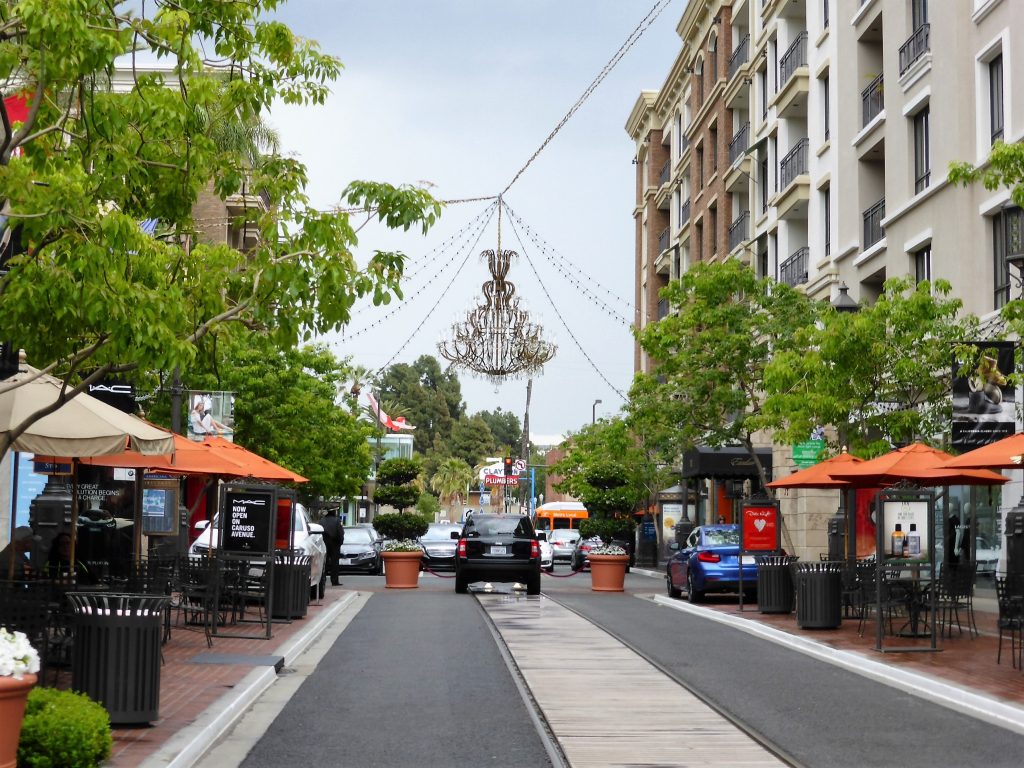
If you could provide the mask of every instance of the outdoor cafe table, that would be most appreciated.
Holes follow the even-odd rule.
[[[888,607],[903,606],[906,610],[906,620],[897,631],[892,633],[896,636],[917,638],[930,637],[931,633],[922,627],[922,616],[930,612],[932,583],[930,563],[919,561],[888,561],[883,567],[883,583],[888,595]]]

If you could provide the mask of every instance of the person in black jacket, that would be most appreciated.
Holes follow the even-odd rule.
[[[321,524],[324,530],[323,537],[326,548],[326,561],[325,566],[332,586],[340,586],[339,575],[339,568],[340,548],[344,541],[344,529],[335,509],[330,509],[322,519]]]

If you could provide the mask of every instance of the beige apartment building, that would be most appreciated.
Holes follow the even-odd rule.
[[[625,126],[636,145],[636,324],[639,329],[672,311],[658,296],[660,288],[699,261],[739,258],[756,269],[822,300],[836,300],[843,285],[855,301],[874,302],[888,277],[903,275],[949,281],[969,312],[991,318],[1017,288],[1005,256],[1023,250],[1024,217],[1005,191],[955,187],[945,180],[951,161],[984,162],[994,141],[1018,142],[1024,135],[1024,75],[1013,76],[1015,59],[1024,55],[1024,16],[1015,0],[690,0],[677,26],[681,47],[659,90],[640,93]],[[834,502],[791,501],[785,512],[800,547],[820,552]],[[775,447],[774,476],[787,475],[793,467],[788,448]],[[637,347],[635,370],[649,370],[651,364]],[[711,499],[722,482],[712,480],[707,493]]]

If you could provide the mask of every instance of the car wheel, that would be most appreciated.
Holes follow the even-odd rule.
[[[553,573],[554,569],[553,565],[544,568],[544,569],[548,574]]]
[[[527,595],[539,595],[541,591],[541,581],[540,574],[536,573],[529,576],[527,580]]]
[[[468,578],[456,573],[455,580],[455,592],[458,594],[465,594],[468,590]]]
[[[674,585],[672,578],[671,573],[667,571],[666,576],[666,583],[668,595],[673,598],[680,598],[682,593],[680,589]]]
[[[692,573],[687,573],[687,598],[690,603],[698,603],[702,602],[704,597],[703,593],[695,589],[693,582],[693,577]]]

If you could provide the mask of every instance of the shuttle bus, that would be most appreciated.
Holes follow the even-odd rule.
[[[578,528],[580,520],[586,519],[590,516],[584,505],[579,502],[550,502],[536,508],[534,516],[534,525],[537,530],[548,531],[559,529],[573,529]]]

